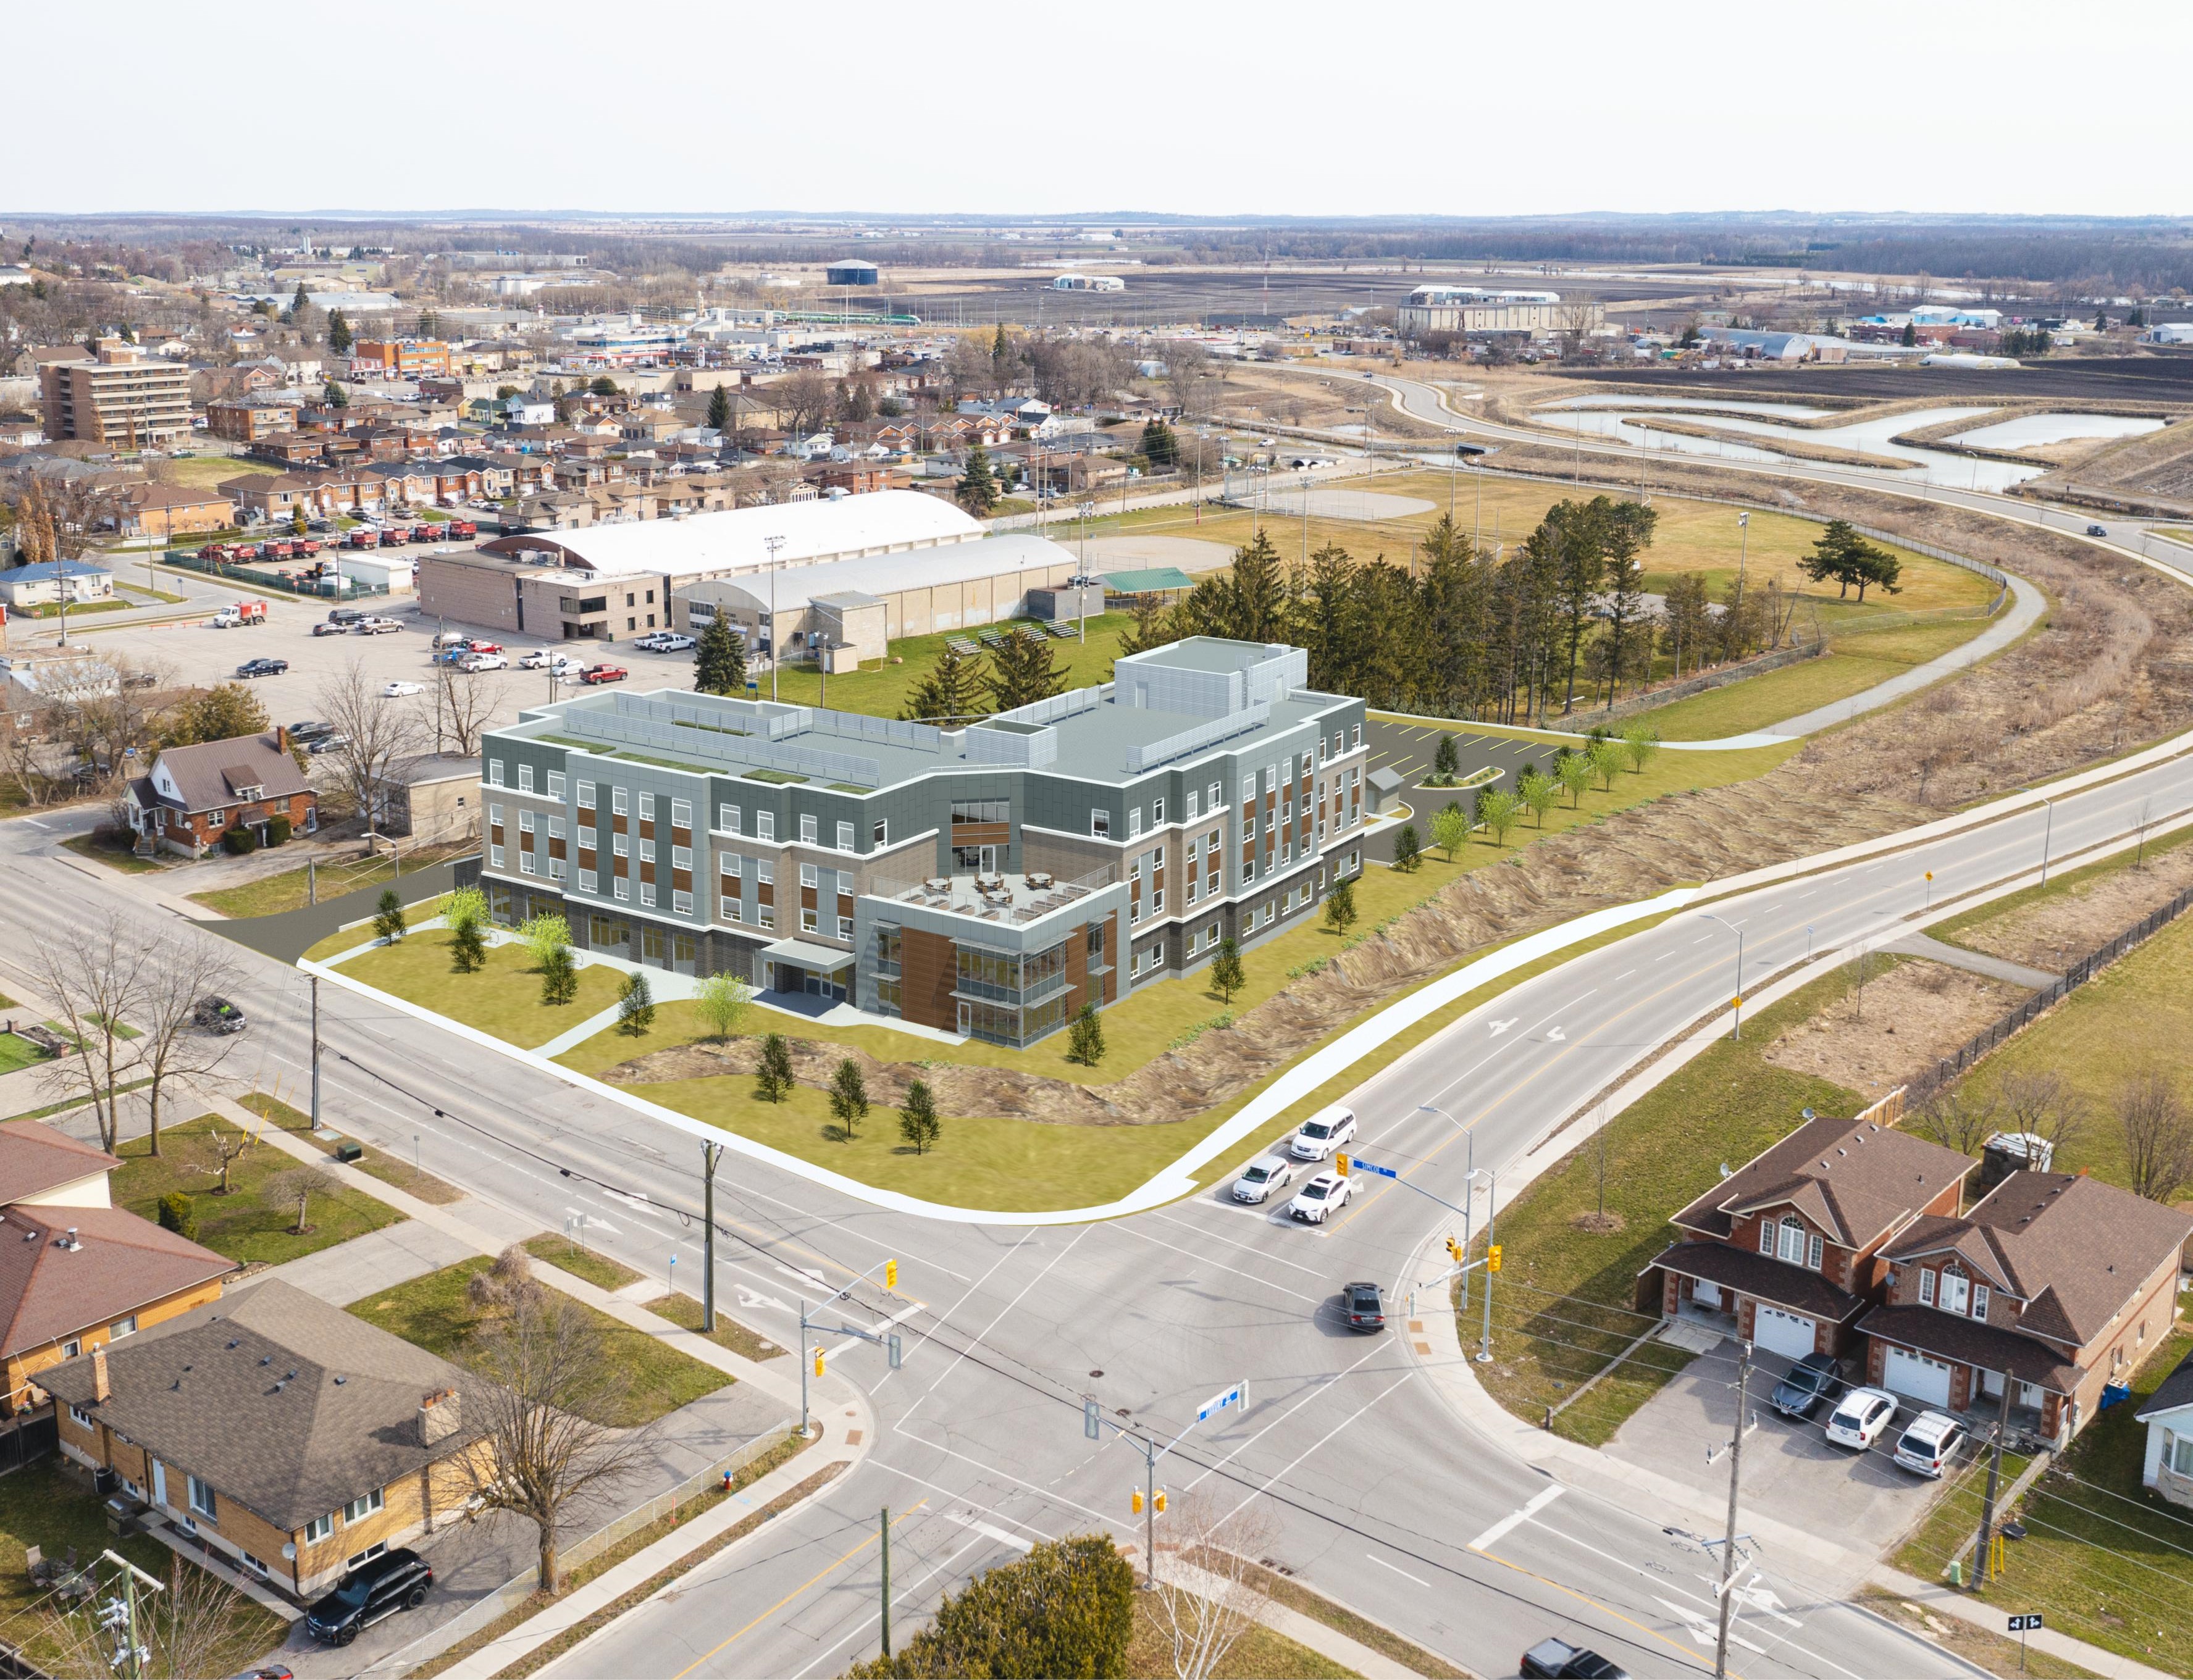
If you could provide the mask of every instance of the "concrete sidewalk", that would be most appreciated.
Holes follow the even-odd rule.
[[[2000,1637],[2007,1637],[2007,1613],[1939,1581],[1929,1583],[1884,1566],[1875,1570],[1869,1578],[1875,1584],[1940,1614],[1950,1616]],[[2024,1636],[2031,1647],[2110,1680],[2177,1680],[2165,1671],[2115,1654],[2044,1626]]]
[[[1947,944],[1922,933],[1912,933],[1887,945],[1884,949],[1939,963],[2029,990],[2040,991],[2054,985],[2062,976],[2001,958]]]

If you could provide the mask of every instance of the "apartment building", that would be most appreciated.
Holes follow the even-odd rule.
[[[185,364],[144,356],[134,346],[119,339],[106,339],[82,358],[41,363],[39,369],[44,429],[49,439],[103,442],[129,449],[162,445],[192,432],[191,369]]]
[[[1305,653],[1289,647],[1197,637],[1118,660],[1114,680],[954,729],[679,691],[593,693],[530,710],[483,739],[484,884],[499,921],[551,911],[565,915],[581,946],[684,973],[733,972],[762,987],[999,1043],[1024,1045],[1063,1026],[1079,1009],[1206,962],[1228,937],[1245,945],[1312,911],[1333,883],[1359,872],[1366,780],[1362,700],[1309,690]]]
[[[450,346],[444,341],[409,339],[379,340],[360,339],[353,346],[351,364],[353,374],[378,374],[409,379],[425,376],[448,378],[452,373]]]

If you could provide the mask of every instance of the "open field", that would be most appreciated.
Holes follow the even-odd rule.
[[[188,894],[192,900],[231,917],[253,917],[277,914],[306,906],[312,900],[312,869],[301,865],[236,886]],[[317,867],[318,899],[322,901],[365,886],[398,883],[399,860],[384,851],[369,856],[320,857]],[[452,857],[468,855],[478,850],[478,842],[470,841],[406,851],[400,857],[400,867],[415,871]],[[409,911],[415,919],[423,919],[423,912]]]
[[[181,487],[207,489],[244,475],[277,475],[283,470],[275,465],[241,457],[203,455],[171,458],[163,471]]]
[[[480,1338],[492,1328],[495,1309],[479,1307],[467,1295],[471,1278],[493,1265],[486,1257],[475,1257],[370,1296],[350,1306],[351,1313],[462,1366],[471,1364],[478,1355]],[[629,1388],[597,1422],[617,1427],[633,1427],[655,1420],[731,1382],[730,1377],[675,1350],[656,1338],[582,1306],[577,1306],[601,1337],[605,1356],[629,1375]]]

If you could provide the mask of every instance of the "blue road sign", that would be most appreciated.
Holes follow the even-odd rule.
[[[1398,1174],[1395,1169],[1374,1164],[1362,1159],[1359,1157],[1351,1157],[1351,1168],[1388,1179],[1398,1179]]]

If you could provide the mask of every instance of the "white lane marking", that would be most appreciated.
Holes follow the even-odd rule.
[[[1205,1477],[1222,1470],[1240,1454],[1253,1446],[1314,1398],[1332,1391],[1337,1384],[1353,1374],[1380,1349],[1374,1346],[1334,1377],[1323,1382],[1314,1380],[1301,1397],[1188,1482],[1182,1490],[1183,1494],[1194,1489]]]
[[[1504,1033],[1515,1025],[1516,1018],[1510,1018],[1504,1020],[1497,1020],[1490,1024],[1492,1036],[1497,1037]]]
[[[1225,1266],[1193,1251],[1160,1240],[1131,1226],[1119,1226],[1118,1229],[1129,1235],[1231,1274],[1264,1284],[1300,1300],[1314,1302],[1323,1300],[1288,1289],[1256,1273]],[[1096,1227],[1083,1226],[1085,1231]]]
[[[1272,1486],[1294,1471],[1303,1462],[1333,1438],[1413,1378],[1413,1372],[1407,1372],[1359,1408],[1268,1477],[1223,1516],[1222,1522],[1229,1521],[1256,1498],[1266,1494]]]
[[[1548,1029],[1545,1034],[1546,1043],[1566,1043],[1565,1034],[1556,1026]]]
[[[1716,1643],[1718,1629],[1715,1624],[1703,1619],[1700,1614],[1665,1597],[1655,1595],[1655,1601],[1682,1625],[1692,1641],[1705,1647]],[[1732,1629],[1729,1643],[1762,1655],[1766,1653],[1763,1647],[1744,1638]]]
[[[1616,977],[1618,982],[1621,980],[1626,979],[1635,974],[1637,970],[1634,968]]]
[[[47,829],[49,826],[39,820],[25,817],[21,820],[32,826],[37,827],[43,830]]]
[[[1713,936],[1706,935],[1690,942],[1693,946],[1703,943]]]
[[[1422,1587],[1430,1590],[1431,1584],[1424,1581],[1372,1553],[1367,1551],[1365,1556],[1371,1562],[1378,1563],[1406,1579]]]
[[[937,1513],[947,1520],[968,1529],[992,1540],[1025,1554],[1032,1551],[1034,1542],[1022,1538],[988,1523],[948,1511]]]
[[[1481,1552],[1496,1544],[1514,1529],[1532,1517],[1566,1491],[1562,1485],[1555,1484],[1542,1490],[1516,1511],[1495,1523],[1469,1543],[1468,1550]]]

